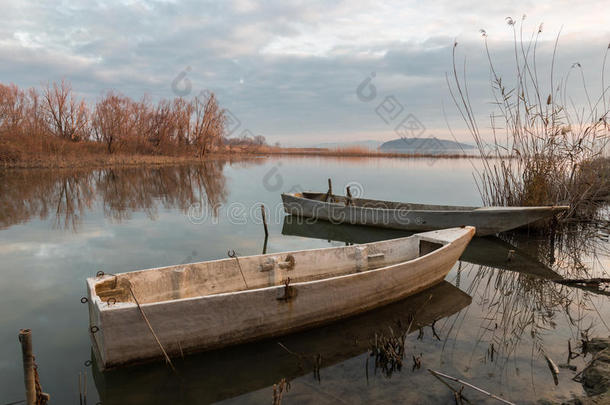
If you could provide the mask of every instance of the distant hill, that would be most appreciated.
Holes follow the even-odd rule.
[[[378,149],[382,151],[393,151],[421,153],[441,153],[453,151],[457,152],[462,150],[470,150],[474,149],[474,146],[449,140],[446,140],[433,137],[427,138],[401,138],[385,142]]]

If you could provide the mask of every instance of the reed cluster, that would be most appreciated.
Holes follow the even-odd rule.
[[[514,49],[512,72],[508,78],[502,76],[489,50],[487,32],[482,31],[490,73],[492,95],[495,112],[490,117],[492,139],[480,129],[468,91],[465,70],[458,69],[456,58],[456,42],[453,48],[453,69],[447,80],[453,99],[476,144],[482,160],[482,167],[475,172],[477,183],[484,205],[523,206],[566,204],[571,206],[570,216],[581,213],[583,208],[609,196],[609,164],[604,155],[610,132],[608,92],[604,80],[604,72],[608,50],[604,54],[600,95],[593,97],[587,87],[581,64],[575,63],[565,76],[556,77],[556,58],[559,36],[555,41],[550,65],[544,66],[551,75],[542,77],[537,55],[542,25],[524,39],[524,22],[517,23],[512,18],[506,18],[513,35]],[[579,74],[586,99],[584,106],[576,105],[568,88],[571,71]]]
[[[370,356],[375,358],[375,372],[380,369],[386,377],[390,378],[394,372],[402,370],[403,361],[405,354],[405,344],[407,331],[397,334],[395,334],[392,328],[389,328],[389,333],[375,333],[374,340],[371,344],[369,351]]]

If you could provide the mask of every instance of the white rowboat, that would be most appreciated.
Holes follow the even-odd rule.
[[[144,270],[113,275],[101,275],[87,279],[91,335],[98,365],[104,369],[163,358],[163,349],[171,357],[186,353],[207,350],[285,334],[331,322],[397,301],[442,281],[460,256],[475,233],[473,226],[417,234],[404,238],[351,246],[297,251],[233,258]]]
[[[407,298],[371,311],[320,327],[272,339],[211,351],[187,357],[179,362],[179,374],[170,373],[163,364],[124,368],[100,373],[96,364],[92,371],[100,401],[104,405],[174,404],[178,391],[181,404],[210,404],[270,387],[284,377],[288,382],[311,372],[310,361],[315,361],[314,356],[322,361],[317,364],[324,379],[328,374],[327,370],[337,364],[366,353],[367,358],[374,341],[382,336],[401,336],[405,333],[418,333],[420,329],[433,324],[454,314],[470,305],[472,298],[446,280],[434,286]],[[370,362],[370,374],[375,373],[377,362],[372,358]],[[308,354],[297,361],[295,353]]]
[[[452,206],[406,203],[346,197],[333,195],[328,202],[328,193],[302,192],[304,193],[283,193],[282,198],[285,212],[292,215],[354,225],[363,225],[419,232],[467,225],[476,227],[477,236],[491,235],[520,227],[568,210],[569,206],[511,207],[484,207]]]

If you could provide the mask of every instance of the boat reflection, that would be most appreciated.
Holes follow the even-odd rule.
[[[319,370],[319,375],[323,380],[325,368],[367,352],[375,338],[376,334],[386,333],[391,326],[393,332],[404,333],[412,319],[411,333],[438,320],[454,314],[471,304],[471,297],[448,282],[443,282],[435,286],[401,301],[367,313],[311,330],[264,341],[209,352],[174,360],[177,372],[173,373],[165,364],[156,364],[116,370],[100,373],[94,365],[94,378],[101,402],[105,405],[123,404],[209,403],[236,396],[273,385],[283,378],[289,380]]]
[[[459,260],[482,266],[528,274],[539,278],[552,279],[559,279],[561,276],[535,258],[525,252],[495,236],[474,237]],[[409,236],[412,232],[354,225],[340,224],[334,224],[324,221],[304,220],[298,217],[287,215],[284,219],[282,234],[285,235],[344,242],[348,244],[366,243]]]

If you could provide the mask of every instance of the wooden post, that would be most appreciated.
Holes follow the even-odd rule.
[[[346,197],[347,195],[346,201],[347,201],[346,205],[348,205],[352,204],[352,195],[350,190],[350,186],[347,186],[346,191]]]
[[[331,178],[328,178],[328,190],[326,198],[326,201],[331,202],[332,202],[332,194],[333,196],[332,189],[332,183]]]
[[[32,344],[31,329],[21,329],[19,332],[19,342],[21,343],[23,367],[24,371],[24,377],[26,400],[26,405],[36,405],[37,400],[36,395],[34,359],[32,352]]]
[[[261,209],[262,221],[264,226],[265,238],[269,237],[268,236],[268,227],[266,217],[265,209],[264,205],[261,204]]]
[[[263,248],[262,253],[264,256],[267,252],[267,248],[268,238],[269,237],[265,236]]]

